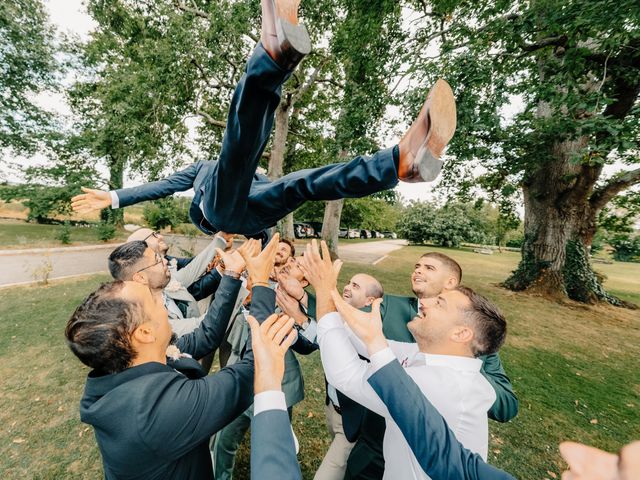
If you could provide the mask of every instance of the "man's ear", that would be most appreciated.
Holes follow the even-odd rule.
[[[458,343],[469,343],[473,340],[474,336],[474,332],[470,327],[463,325],[459,325],[453,329],[451,336],[451,340]]]
[[[376,297],[370,297],[372,296],[368,297],[367,296],[367,300],[365,306],[369,306],[373,304],[373,303],[376,299]]]
[[[305,288],[309,286],[309,283],[307,279],[305,278],[303,278],[300,283],[303,288]]]
[[[156,332],[152,322],[144,322],[136,328],[132,334],[132,339],[135,343],[144,344],[150,344],[156,342]]]
[[[135,272],[132,277],[132,281],[134,281],[141,284],[148,285],[148,279],[146,275],[142,272]]]
[[[593,475],[593,478],[612,479],[617,478],[618,460],[618,456],[583,444],[572,442],[562,442],[559,446],[560,452],[562,456],[568,464],[571,473],[578,475],[582,475],[586,474]]]
[[[454,277],[448,277],[443,286],[444,291],[445,290],[451,290],[457,287],[458,286],[458,282],[456,278]]]

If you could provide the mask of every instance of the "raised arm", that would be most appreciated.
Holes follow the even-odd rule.
[[[184,287],[189,288],[193,283],[199,279],[206,270],[208,265],[214,257],[217,249],[221,249],[226,246],[226,242],[218,233],[212,240],[200,253],[197,254],[187,266],[179,270],[173,274],[173,278],[181,283]]]
[[[498,353],[480,357],[483,361],[481,372],[490,383],[496,392],[496,400],[489,411],[490,418],[500,422],[506,422],[514,418],[518,412],[519,403],[508,377],[505,372],[500,360]]]
[[[471,452],[462,446],[441,415],[397,361],[393,357],[386,365],[376,371],[369,377],[368,382],[386,405],[390,415],[399,427],[423,470],[430,478],[457,478],[471,480],[515,480],[511,475],[488,464],[477,454]]]
[[[153,200],[166,197],[176,192],[190,190],[202,165],[202,162],[196,162],[184,170],[177,172],[162,180],[148,183],[140,186],[116,190],[111,192],[82,187],[83,193],[72,198],[72,207],[75,212],[84,213],[109,207],[116,208],[121,208],[148,200]]]
[[[225,274],[213,303],[209,308],[199,328],[188,334],[184,335],[178,339],[177,346],[182,352],[187,353],[198,359],[218,348],[223,338],[233,311],[241,284],[239,278],[246,265],[244,255],[250,256],[259,251],[259,242],[255,240],[247,240],[238,251],[230,252],[221,252],[228,268],[228,274]]]

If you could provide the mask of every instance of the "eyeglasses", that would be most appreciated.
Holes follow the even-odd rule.
[[[158,239],[160,235],[161,234],[157,231],[154,231],[151,233],[142,240],[144,241],[145,243],[147,239],[153,236],[154,238]]]
[[[155,256],[156,262],[153,264],[143,268],[135,272],[135,273],[139,273],[145,270],[153,267],[163,262],[163,258],[157,253],[155,253]]]

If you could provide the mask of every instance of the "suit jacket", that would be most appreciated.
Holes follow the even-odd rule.
[[[223,248],[226,244],[223,238],[215,237],[212,242],[189,262],[187,266],[179,270],[171,269],[172,280],[167,286],[164,291],[166,295],[177,303],[179,302],[186,306],[186,312],[183,312],[184,318],[180,318],[169,312],[170,322],[175,333],[179,336],[183,335],[192,331],[199,326],[203,318],[196,300],[187,288],[199,279],[206,270],[207,266],[216,254],[216,248]]]
[[[288,414],[283,410],[267,410],[252,417],[251,426],[251,480],[301,480],[302,476],[296,455],[294,441]]]
[[[397,361],[392,361],[369,377],[368,382],[386,405],[393,419],[400,429],[425,473],[434,479],[501,480],[516,480],[511,475],[488,464],[478,455],[463,447],[438,411],[424,395],[418,386]]]
[[[221,274],[216,270],[214,269],[209,272],[204,274],[189,286],[187,288],[188,292],[192,295],[195,300],[199,301],[214,294],[218,287],[221,280]],[[189,258],[179,257],[174,257],[166,254],[165,257],[170,264],[174,259],[178,270],[180,270],[188,265],[194,257]]]
[[[155,362],[148,362],[111,375],[102,375],[94,371],[89,374],[80,408],[81,420],[93,426],[103,460],[106,479],[212,479],[212,468],[208,445],[209,437],[243,412],[253,400],[253,354],[250,344],[242,361],[215,374],[196,380],[189,379],[169,366]],[[197,358],[216,348],[223,336],[230,317],[240,282],[227,277],[221,283],[221,290],[201,327],[177,340],[179,348]],[[265,287],[256,287],[253,294],[255,299],[252,314],[262,322],[275,308],[275,294]]]
[[[285,396],[287,407],[291,407],[304,400],[304,381],[300,365],[295,355],[292,350],[293,346],[285,355],[285,369],[282,384],[282,390]],[[236,317],[229,333],[227,340],[231,346],[231,354],[228,360],[227,365],[237,362],[242,356],[242,350],[246,344],[250,329],[241,309],[239,307],[235,313]]]
[[[163,198],[178,192],[186,191],[193,188],[195,194],[189,209],[190,219],[200,230],[207,234],[213,234],[219,229],[210,223],[207,218],[215,223],[213,208],[213,202],[207,201],[207,197],[213,193],[206,190],[211,188],[210,179],[217,175],[218,161],[198,161],[185,169],[175,173],[164,179],[134,187],[116,190],[120,208],[146,201]],[[269,181],[267,176],[256,173],[253,180]],[[206,218],[200,207],[201,202],[205,210]]]

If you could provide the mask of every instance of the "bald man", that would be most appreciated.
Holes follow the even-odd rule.
[[[200,265],[191,265],[188,270],[180,271],[190,264],[195,257],[187,258],[173,257],[167,254],[169,247],[165,240],[164,236],[158,231],[151,230],[150,228],[140,228],[134,232],[128,237],[127,242],[134,241],[144,241],[148,247],[155,251],[165,258],[170,264],[175,263],[176,270],[180,272],[178,275],[174,275],[174,278],[179,281],[186,287],[189,294],[197,301],[207,298],[215,293],[219,285],[222,278],[222,274],[218,269],[213,269],[209,272],[204,272]],[[233,236],[222,232],[218,235],[226,241],[226,246],[225,250],[228,251],[233,245]],[[205,259],[210,257],[209,253],[205,253],[201,258]],[[205,263],[208,265],[209,261]]]
[[[355,402],[337,391],[332,385],[327,383],[327,393],[325,403],[325,411],[328,428],[333,440],[318,470],[314,476],[314,480],[343,480],[345,473],[348,459],[355,442],[354,436],[356,432],[349,432],[345,434],[343,423],[343,415],[362,415],[362,409],[350,408],[349,404],[354,404]],[[359,309],[369,307],[375,299],[384,297],[384,290],[379,281],[370,275],[360,273],[353,276],[343,288],[343,299],[352,306]],[[360,425],[359,418],[355,421],[351,420],[347,424],[354,425]]]

